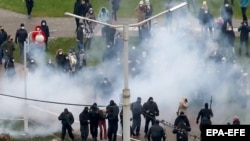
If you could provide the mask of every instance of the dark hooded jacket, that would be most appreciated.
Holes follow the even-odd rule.
[[[151,141],[152,138],[152,141],[162,141],[163,138],[163,141],[165,141],[166,137],[165,130],[164,132],[163,126],[162,128],[159,124],[159,122],[157,119],[154,125],[151,125],[153,126],[149,129],[148,136],[148,141]]]
[[[79,118],[80,124],[81,126],[88,125],[89,115],[88,108],[86,108],[80,113]]]
[[[90,124],[93,125],[98,126],[98,122],[100,118],[99,112],[99,108],[98,108],[96,103],[94,103],[91,107],[89,111]]]
[[[159,116],[159,112],[158,105],[157,106],[156,102],[152,101],[149,100],[152,98],[149,98],[147,102],[144,103],[142,109],[144,116],[150,116],[154,117],[155,116]]]
[[[61,123],[64,125],[70,125],[74,123],[74,118],[72,113],[67,110],[66,110],[60,114],[58,118],[58,120],[61,120]]]
[[[48,41],[48,39],[50,36],[49,26],[47,24],[46,20],[42,20],[41,23],[41,28],[45,35],[45,41]],[[45,25],[42,24],[45,23]]]
[[[137,101],[132,103],[130,107],[130,108],[132,112],[133,117],[140,117],[142,112],[142,108],[141,99],[137,99]]]
[[[113,101],[111,101],[109,105],[106,107],[107,111],[107,119],[110,121],[118,122],[119,120],[118,118],[119,114],[119,108],[115,102]]]
[[[26,40],[28,36],[27,30],[25,29],[19,28],[16,32],[15,39],[15,43],[24,43]]]
[[[213,117],[213,113],[211,109],[208,108],[208,104],[206,102],[205,107],[206,108],[201,109],[199,112],[196,120],[198,124],[198,122],[201,117],[201,124],[203,125],[207,124],[205,125],[210,124],[211,124],[211,122],[210,118]]]
[[[7,40],[7,36],[8,36],[6,31],[3,29],[1,29],[0,34],[0,47],[2,43]]]
[[[76,0],[76,2],[74,4],[74,9],[73,14],[80,16],[82,16],[82,4],[81,0]]]
[[[247,24],[248,23],[243,22],[241,26],[238,28],[238,32],[240,32],[240,41],[248,41],[249,36],[250,28]]]

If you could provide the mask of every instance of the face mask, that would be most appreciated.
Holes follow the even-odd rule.
[[[21,29],[24,29],[24,26],[22,26]]]
[[[60,52],[59,55],[62,55],[62,52]]]
[[[102,81],[106,84],[108,82],[106,81]]]
[[[45,25],[45,23],[42,23],[42,25]]]

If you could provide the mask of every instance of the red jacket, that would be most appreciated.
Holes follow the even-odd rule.
[[[35,26],[35,28],[33,32],[32,31],[31,39],[34,43],[35,41],[35,39],[38,34],[40,34],[44,37],[44,41],[46,41],[45,34],[41,29],[41,27],[42,26],[39,25]]]

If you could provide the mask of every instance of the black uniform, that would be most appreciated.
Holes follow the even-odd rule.
[[[96,103],[94,103],[91,107],[89,112],[90,124],[90,130],[93,140],[95,141],[97,140],[98,130],[98,122],[100,118],[99,112],[99,108],[98,108]]]
[[[108,137],[109,141],[116,141],[117,136],[118,124],[119,118],[118,120],[119,112],[119,108],[116,103],[112,100],[111,100],[109,105],[106,107],[107,111],[108,127]]]
[[[132,131],[134,135],[134,131],[136,131],[135,135],[140,135],[141,118],[142,108],[141,99],[142,98],[138,97],[136,102],[133,102],[130,107],[130,108],[132,112]]]
[[[158,116],[159,116],[159,110],[157,104],[154,102],[152,97],[150,97],[147,102],[144,103],[142,108],[143,114],[146,120],[145,121],[145,127],[144,131],[145,135],[146,136],[148,132],[148,129],[150,121],[151,121],[152,126],[155,122],[155,117]]]
[[[62,141],[64,141],[66,133],[66,129],[68,131],[69,137],[73,140],[74,140],[74,136],[72,132],[73,130],[71,126],[74,122],[74,118],[72,113],[67,110],[69,109],[65,108],[64,111],[65,112],[63,112],[59,115],[58,120],[61,120],[62,126],[62,130],[61,137]]]
[[[212,123],[210,118],[213,117],[213,113],[211,109],[208,109],[208,103],[205,103],[205,108],[201,109],[198,114],[196,121],[197,125],[199,123],[199,119],[201,119],[200,126],[199,124],[200,131],[203,131],[202,126],[205,125],[211,125]]]
[[[165,141],[166,139],[166,135],[164,130],[163,127],[162,128],[159,124],[159,120],[156,120],[155,124],[153,125],[152,126],[149,130],[148,135],[148,141],[151,141],[152,138],[152,141],[161,141],[161,140]]]
[[[176,136],[177,141],[188,141],[188,132],[192,131],[191,130],[189,121],[186,115],[184,115],[184,112],[180,112],[180,114],[175,120],[173,133],[177,135]]]
[[[85,107],[83,111],[81,112],[79,116],[80,126],[81,137],[82,141],[86,141],[88,137],[89,133],[89,116],[88,107]]]

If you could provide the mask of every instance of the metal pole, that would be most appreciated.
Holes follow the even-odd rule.
[[[27,99],[26,101],[27,97],[27,55],[29,47],[30,42],[29,40],[31,35],[33,31],[28,33],[27,41],[24,42],[24,53],[23,51],[24,55],[24,94],[25,98],[24,111],[24,131],[26,135],[28,132],[28,122],[27,109],[28,105],[27,107]]]
[[[24,132],[27,133],[28,131],[28,123],[27,108],[27,100],[26,102],[27,94],[27,48],[28,42],[27,44],[25,40],[24,45],[24,53],[23,51],[24,55],[24,94],[25,98],[24,111]]]
[[[128,55],[128,47],[129,29],[128,25],[124,25],[123,27],[124,41],[124,81],[123,98],[123,141],[130,141],[130,119],[129,115],[130,110],[129,105],[130,107],[130,91],[128,87],[128,60],[129,62]]]

